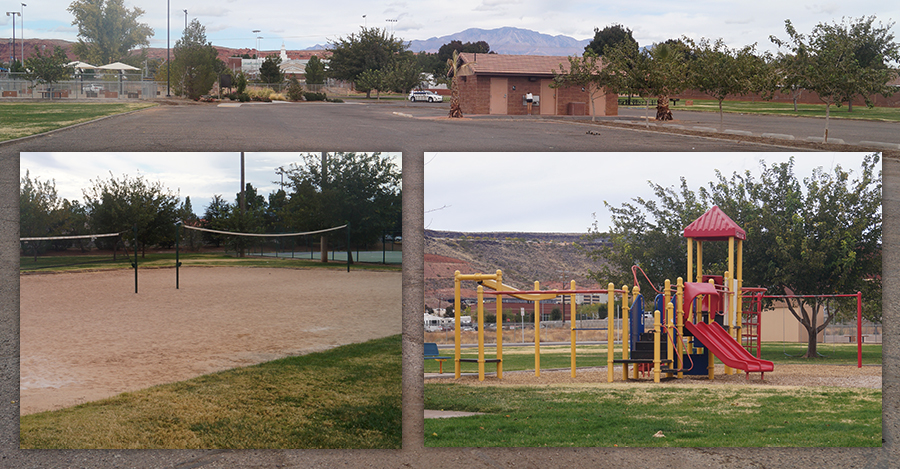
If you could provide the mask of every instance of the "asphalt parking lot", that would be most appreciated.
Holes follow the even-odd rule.
[[[323,149],[351,151],[721,151],[759,151],[782,150],[783,141],[775,140],[765,143],[740,141],[713,135],[708,137],[648,132],[638,126],[631,128],[599,127],[584,119],[554,119],[477,116],[453,120],[446,118],[446,106],[392,101],[352,102],[343,103],[273,103],[165,105],[74,127],[0,146],[0,152],[7,154],[25,151],[319,151]],[[635,121],[627,116],[604,121],[622,122]]]

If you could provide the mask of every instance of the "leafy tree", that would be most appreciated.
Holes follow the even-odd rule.
[[[219,194],[215,194],[209,205],[205,209],[201,227],[217,230],[227,230],[226,221],[231,210],[230,204]],[[224,241],[224,237],[215,233],[203,232],[203,239],[205,244],[212,244],[218,248]]]
[[[26,175],[21,179],[19,205],[20,211],[20,237],[42,237],[54,235],[53,227],[55,215],[62,205],[58,196],[54,181],[47,181],[41,182],[37,178],[31,179],[29,171],[26,169]],[[44,247],[38,242],[30,241],[27,246],[31,248],[36,261],[39,253]]]
[[[623,41],[605,49],[603,75],[603,79],[614,92],[635,94],[645,99],[652,96],[665,97],[678,93],[687,87],[688,65],[680,48],[664,43],[654,45],[652,48],[640,49],[636,42]],[[649,116],[645,117],[649,127]],[[649,102],[646,109],[649,110]]]
[[[309,60],[305,68],[305,80],[307,84],[323,84],[325,79],[325,64],[314,54]]]
[[[384,29],[362,27],[358,34],[351,34],[346,38],[338,38],[329,50],[333,53],[329,61],[330,74],[333,78],[356,82],[358,77],[369,70],[381,71],[386,70],[396,59],[409,55],[408,44],[390,34]],[[367,99],[371,95],[367,93]]]
[[[78,43],[74,45],[73,51],[81,60],[96,64],[109,64],[128,56],[131,50],[139,46],[149,46],[149,39],[155,32],[146,24],[137,21],[145,12],[137,6],[130,10],[126,9],[123,0],[74,0],[67,9],[75,18],[71,24],[78,26]]]
[[[438,51],[437,57],[441,64],[446,64],[446,62],[453,57],[453,52],[462,53],[476,53],[487,54],[491,52],[490,45],[485,41],[469,42],[463,43],[459,40],[452,40],[452,41],[441,46]]]
[[[827,143],[830,107],[861,94],[865,98],[867,105],[872,106],[870,97],[875,94],[892,95],[893,89],[886,84],[896,75],[896,71],[889,68],[887,62],[900,60],[900,46],[893,41],[893,35],[889,31],[892,25],[873,27],[874,17],[857,19],[855,23],[829,24],[819,23],[808,37],[796,31],[789,19],[784,22],[789,39],[785,41],[770,35],[770,40],[780,48],[786,48],[789,52],[779,54],[779,70],[783,77],[782,87],[799,87],[815,92],[826,106],[826,116],[824,138]]]
[[[280,68],[281,58],[274,55],[268,55],[260,66],[259,76],[260,82],[264,83],[275,84],[282,83],[284,80],[284,75]]]
[[[633,37],[631,29],[625,27],[620,24],[613,24],[602,29],[594,28],[595,35],[591,42],[585,48],[585,52],[589,51],[598,56],[604,56],[608,48],[621,44],[632,44],[637,47],[637,42]]]
[[[404,94],[408,94],[411,90],[421,87],[423,80],[421,69],[413,56],[408,54],[403,58],[398,58],[389,65],[385,71],[385,86],[392,91]]]
[[[39,48],[35,45],[35,54],[25,60],[26,76],[28,79],[41,84],[48,84],[51,92],[48,94],[52,100],[52,85],[70,76],[74,73],[74,69],[70,66],[66,65],[69,61],[64,51],[57,45],[52,54],[44,55]]]
[[[551,87],[556,88],[583,87],[589,92],[592,120],[594,122],[596,113],[595,106],[595,100],[605,93],[605,87],[608,83],[609,74],[601,74],[601,59],[591,50],[587,50],[582,57],[568,56],[568,68],[561,63],[559,73],[554,69],[554,78]]]
[[[190,23],[183,36],[176,44],[174,48],[174,57],[172,67],[173,88],[177,94],[181,94],[195,100],[201,96],[208,93],[217,79],[217,73],[227,67],[217,58],[218,53],[215,47],[206,40],[205,28],[198,20],[194,19]]]
[[[176,218],[186,225],[193,226],[198,225],[199,221],[198,217],[193,211],[191,201],[189,196],[187,196],[181,206],[177,209]],[[190,250],[194,250],[198,249],[203,241],[203,237],[201,232],[194,230],[182,230],[181,234],[185,241],[185,243]]]
[[[380,100],[380,92],[389,89],[386,71],[371,69],[360,74],[355,81],[355,86],[357,91],[366,92],[368,99],[373,90],[378,92],[377,96]]]
[[[92,230],[102,233],[123,232],[125,239],[129,239],[135,224],[137,225],[137,240],[145,256],[147,246],[158,244],[167,240],[171,242],[175,233],[172,228],[177,215],[178,197],[163,186],[160,182],[152,183],[147,181],[141,176],[130,178],[125,174],[120,181],[111,175],[110,179],[94,181],[91,188],[83,190],[85,202]]]
[[[332,153],[323,155],[304,154],[302,165],[294,164],[283,172],[290,182],[290,199],[287,205],[287,217],[285,222],[292,230],[311,231],[351,223],[352,243],[365,244],[378,241],[384,230],[394,230],[400,226],[401,212],[400,172],[391,158],[380,153]]]
[[[721,38],[712,43],[704,37],[698,44],[689,39],[685,39],[689,44],[692,51],[693,58],[690,62],[691,66],[691,79],[693,88],[706,93],[718,100],[721,128],[723,120],[722,102],[728,95],[738,95],[758,91],[762,89],[768,67],[765,61],[756,55],[755,44],[739,49],[729,49]]]
[[[865,156],[858,173],[837,166],[830,174],[819,168],[799,182],[793,170],[793,160],[770,166],[763,164],[758,178],[749,171],[728,178],[719,173],[717,179],[695,192],[689,188],[685,178],[678,189],[651,184],[657,200],[636,199],[619,207],[606,206],[612,212],[612,225],[608,234],[610,244],[595,251],[594,255],[607,261],[607,266],[591,274],[599,281],[628,282],[631,278],[631,267],[638,264],[656,283],[686,275],[686,241],[682,236],[683,229],[713,205],[717,205],[748,233],[743,248],[743,267],[744,285],[759,285],[768,289],[768,293],[804,295],[863,292],[869,318],[880,320],[881,276],[881,177],[878,154]],[[810,299],[788,304],[791,313],[809,332],[807,357],[816,357],[816,336],[833,320],[834,314],[819,320],[824,299]],[[705,243],[704,248],[704,272],[723,272],[728,269],[724,243]],[[591,236],[602,236],[595,222]]]

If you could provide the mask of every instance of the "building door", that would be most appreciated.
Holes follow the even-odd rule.
[[[508,100],[507,96],[508,92],[508,79],[506,78],[492,77],[490,83],[490,114],[504,115],[508,114]]]
[[[554,81],[549,79],[543,79],[541,82],[540,107],[539,105],[541,115],[557,115],[557,109],[556,90],[550,87],[550,85]]]

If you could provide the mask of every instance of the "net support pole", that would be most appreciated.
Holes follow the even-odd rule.
[[[346,222],[347,240],[347,272],[349,273],[350,271],[351,259],[351,251],[350,242],[351,238],[350,229],[350,221]]]
[[[862,322],[861,299],[861,292],[858,291],[856,295],[857,301],[857,333],[858,355],[858,368],[862,368],[862,337],[861,330]]]
[[[180,251],[179,238],[179,225],[183,222],[179,221],[175,223],[175,236],[176,258],[175,266],[176,274],[176,289],[179,289],[179,269],[181,264],[179,255]]]
[[[138,268],[137,245],[137,224],[133,224],[134,244],[133,248],[135,255],[134,263],[132,264],[134,269],[135,277],[135,294],[139,293],[138,292]]]

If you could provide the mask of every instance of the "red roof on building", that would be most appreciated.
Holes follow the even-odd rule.
[[[683,237],[705,240],[726,240],[730,237],[734,237],[741,240],[746,240],[746,232],[739,226],[726,214],[718,207],[718,206],[714,206],[705,213],[686,227],[683,233]]]
[[[569,59],[565,56],[506,55],[502,54],[460,53],[461,62],[465,64],[471,64],[472,70],[460,72],[460,75],[478,74],[497,75],[528,75],[552,77],[556,73],[560,73],[569,69]]]

